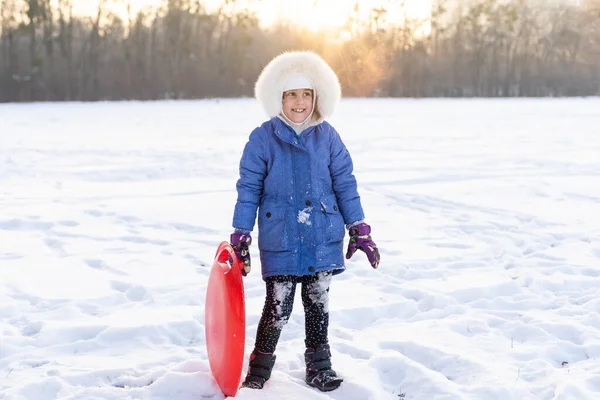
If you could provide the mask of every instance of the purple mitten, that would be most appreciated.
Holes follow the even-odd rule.
[[[242,275],[245,276],[251,271],[251,259],[249,251],[249,247],[252,241],[250,234],[238,231],[236,231],[230,235],[230,243],[234,250],[237,258],[243,263]]]
[[[380,254],[376,244],[373,241],[370,235],[371,231],[371,226],[363,222],[349,228],[350,239],[346,256],[346,259],[350,259],[357,250],[359,249],[366,253],[369,262],[374,269],[378,268],[380,258]]]

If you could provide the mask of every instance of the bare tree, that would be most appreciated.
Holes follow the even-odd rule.
[[[346,25],[338,30],[315,32],[287,21],[280,21],[269,27],[262,27],[246,1],[224,0],[217,10],[209,13],[203,0],[165,0],[156,8],[147,7],[134,13],[128,0],[101,0],[94,16],[73,16],[73,0],[0,0],[0,101],[11,101],[191,98],[252,95],[254,83],[261,70],[272,57],[286,50],[313,50],[323,55],[337,71],[346,96],[403,96],[414,97],[437,96],[580,96],[600,94],[600,9],[598,0],[586,0],[585,6],[553,5],[535,0],[474,0],[452,9],[450,1],[438,0],[430,18],[412,18],[402,2],[391,2],[367,11],[359,0]],[[392,5],[401,13],[390,19]]]

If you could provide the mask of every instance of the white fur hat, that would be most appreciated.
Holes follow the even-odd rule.
[[[269,117],[276,117],[282,110],[282,93],[286,90],[292,90],[286,88],[291,81],[295,87],[298,83],[303,85],[307,83],[293,82],[302,77],[310,82],[316,96],[316,106],[322,118],[326,118],[332,115],[341,98],[341,89],[339,81],[334,71],[319,55],[310,51],[295,51],[283,53],[274,58],[262,71],[255,85],[255,95]]]

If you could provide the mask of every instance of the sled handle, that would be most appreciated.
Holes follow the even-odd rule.
[[[219,246],[217,250],[215,258],[215,262],[219,264],[225,274],[229,273],[232,270],[236,270],[241,271],[241,266],[238,268],[232,268],[236,265],[237,267],[240,262],[237,258],[234,250],[230,243],[223,241]]]

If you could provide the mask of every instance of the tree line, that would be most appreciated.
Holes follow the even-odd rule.
[[[145,8],[133,13],[126,0],[101,0],[93,16],[74,16],[73,0],[0,0],[0,102],[53,101],[139,100],[253,96],[254,81],[268,61],[285,50],[313,50],[324,56],[339,75],[346,96],[435,97],[600,96],[600,7],[517,0],[473,0],[459,10],[439,1],[428,18],[413,18],[401,2],[395,2],[400,11],[392,16],[385,5],[365,13],[357,2],[345,25],[334,30],[316,32],[285,22],[264,28],[253,11],[235,0],[224,0],[218,9],[209,11],[202,0],[164,0],[157,8]],[[115,13],[114,4],[121,5],[125,13]]]

